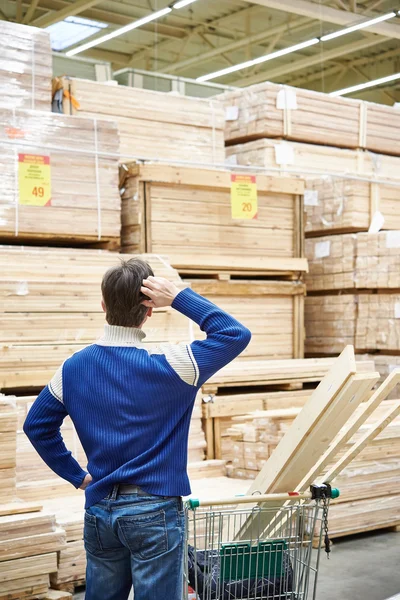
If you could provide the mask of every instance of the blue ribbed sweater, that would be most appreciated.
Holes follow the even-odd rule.
[[[126,483],[138,485],[151,494],[167,496],[183,496],[191,493],[187,472],[187,450],[190,420],[197,391],[204,382],[243,351],[251,339],[250,332],[232,317],[207,300],[187,288],[179,293],[172,304],[173,308],[195,321],[207,335],[206,339],[188,344],[163,344],[156,349],[151,350],[141,342],[146,335],[139,329],[106,326],[104,338],[68,358],[35,401],[24,424],[24,431],[41,457],[53,471],[76,487],[80,487],[86,474],[65,446],[60,430],[64,417],[70,415],[88,459],[88,471],[94,480],[86,490],[86,508],[105,498],[116,484]]]

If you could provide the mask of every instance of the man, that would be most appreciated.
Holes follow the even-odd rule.
[[[136,600],[182,600],[184,524],[182,497],[191,493],[187,473],[187,452],[189,425],[197,391],[205,381],[244,350],[250,340],[251,333],[233,318],[188,288],[182,291],[166,279],[155,277],[148,264],[138,259],[131,259],[109,270],[102,281],[102,303],[107,322],[103,338],[66,360],[32,406],[24,425],[24,431],[42,458],[53,471],[86,493],[84,538],[87,555],[86,600],[127,600],[133,582]],[[185,344],[164,344],[153,350],[143,344],[144,333],[142,328],[154,308],[171,306],[197,323],[207,335],[206,340]],[[69,413],[88,459],[88,474],[83,470],[65,446],[60,431],[61,422]]]

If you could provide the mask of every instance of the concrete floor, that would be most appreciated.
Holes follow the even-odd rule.
[[[376,532],[335,541],[330,560],[327,560],[324,551],[321,552],[320,572],[317,595],[317,600],[386,600],[400,593],[400,533],[388,532]],[[84,591],[75,595],[74,600],[84,600]]]

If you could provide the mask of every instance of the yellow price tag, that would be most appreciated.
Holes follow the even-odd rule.
[[[256,176],[250,175],[239,175],[231,174],[231,199],[232,219],[256,219],[258,210],[257,189]]]
[[[51,182],[50,157],[46,156],[26,154],[19,154],[18,174],[19,188],[19,202],[21,205],[38,206],[47,206],[51,204]]]

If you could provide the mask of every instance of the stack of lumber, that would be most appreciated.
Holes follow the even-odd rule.
[[[20,242],[58,243],[67,241],[74,244],[108,242],[113,246],[120,247],[120,197],[118,191],[118,148],[119,144],[117,125],[111,121],[72,117],[28,110],[14,110],[3,108],[0,112],[0,181],[2,192],[0,202],[0,239],[11,239]],[[24,170],[25,161],[39,160],[48,161],[50,174],[45,175],[44,182],[35,183],[33,171],[28,179]]]
[[[399,319],[400,293],[376,293],[308,296],[305,305],[306,339],[306,354],[312,356],[337,354],[347,344],[354,344],[358,353],[371,352],[381,352],[385,354],[397,353],[400,346],[400,323]]]
[[[0,489],[0,503],[9,502],[15,498],[16,492],[16,460],[17,438],[17,414],[15,398],[11,397],[7,397],[0,394]]]
[[[306,323],[307,331],[306,352],[310,354],[320,353],[331,354],[339,351],[344,343],[354,344],[358,352],[368,351],[397,352],[399,348],[400,334],[400,278],[399,273],[400,261],[399,257],[400,231],[385,231],[376,234],[362,233],[324,236],[306,239],[306,253],[309,260],[310,270],[306,280],[308,295],[306,302]]]
[[[207,457],[231,461],[233,446],[228,430],[234,424],[241,424],[245,415],[253,411],[267,411],[302,407],[311,395],[313,389],[301,389],[303,384],[314,385],[322,380],[334,363],[334,359],[324,358],[320,359],[247,361],[243,363],[235,361],[223,369],[209,380],[203,387],[203,420],[207,442]],[[357,367],[360,372],[372,371],[375,365],[371,358],[358,357]]]
[[[305,278],[307,292],[364,289],[400,289],[400,231],[389,231],[375,234],[363,233],[354,234],[330,235],[306,239],[306,252],[309,262],[309,272]]]
[[[2,342],[0,350],[0,389],[39,387],[46,385],[62,362],[76,351],[93,342],[102,334],[104,318],[100,302],[101,298],[100,285],[106,269],[119,264],[119,255],[98,250],[86,250],[34,247],[1,246],[0,251],[0,326]],[[154,344],[166,341],[178,342],[190,340],[189,320],[171,308],[164,308],[155,311],[148,328],[146,342]],[[150,256],[143,257],[148,260],[157,275],[168,277],[178,285],[183,286],[179,276],[162,257]]]
[[[224,164],[224,114],[222,106],[218,99],[203,99],[106,84],[87,80],[62,78],[61,84],[64,90],[74,99],[72,103],[64,95],[63,108],[64,114],[74,114],[101,119],[108,118],[115,120],[118,124],[121,142],[120,152],[122,160],[143,159],[153,159],[210,164]]]
[[[363,148],[377,152],[396,155],[400,153],[399,135],[400,113],[396,108],[340,97],[333,97],[326,94],[267,82],[247,88],[225,93],[222,97],[226,110],[225,141],[229,145],[265,138],[283,138],[289,140],[354,149]]]
[[[385,379],[396,369],[400,369],[400,356],[393,355],[377,354],[372,355],[360,355],[358,358],[369,361],[371,361],[374,363],[375,369],[380,374],[380,378],[379,383],[382,384]],[[387,397],[389,399],[400,399],[400,385],[399,385],[393,389]]]
[[[46,598],[50,583],[49,574],[57,572],[57,552],[65,547],[66,541],[65,531],[57,525],[54,514],[42,511],[40,506],[28,505],[18,502],[0,506],[0,600],[33,600],[37,598]]]
[[[320,178],[307,179],[306,188],[311,191],[306,193],[305,205],[306,213],[306,236],[318,236],[326,234],[338,234],[348,232],[360,232],[368,230],[377,212],[381,213],[384,219],[381,229],[388,230],[400,230],[400,183],[392,182],[382,183],[363,181],[341,177],[322,177]],[[399,164],[392,171],[393,176],[400,175]]]
[[[298,142],[292,142],[265,138],[243,144],[232,145],[226,148],[227,163],[232,165],[261,167],[267,170],[278,171],[283,174],[291,172],[310,177],[313,173],[317,177],[319,173],[323,173],[325,181],[329,179],[326,175],[327,173],[338,176],[351,175],[373,179],[396,180],[400,179],[400,157],[373,153],[359,149],[355,150],[343,148]]]
[[[83,539],[84,514],[82,494],[78,497],[68,498],[68,503],[62,503],[58,500],[50,500],[44,502],[44,509],[55,513],[57,524],[65,530],[66,538],[66,545],[58,552],[58,568],[56,572],[51,574],[50,579],[52,588],[57,589],[61,589],[73,593],[75,586],[83,584],[85,580],[86,562],[86,556]]]
[[[248,347],[237,360],[278,359],[301,358],[304,354],[304,303],[305,287],[303,283],[295,281],[279,281],[237,280],[223,281],[204,279],[194,279],[190,281],[192,289],[210,300],[232,315],[252,331],[252,339]],[[202,340],[205,336],[199,328],[195,328],[195,337]]]
[[[0,24],[0,54],[1,58],[0,69],[0,85],[1,91],[0,108],[31,109],[51,111],[51,92],[52,58],[49,33],[44,30],[2,20]]]
[[[305,185],[301,180],[261,176],[257,176],[258,210],[257,219],[243,220],[231,219],[231,175],[230,171],[131,163],[121,168],[122,204],[122,243],[124,250],[131,252],[143,252],[164,253],[168,255],[171,263],[180,273],[205,275],[227,273],[233,275],[297,275],[307,268],[303,256],[302,196]]]
[[[255,479],[258,473],[270,457],[280,441],[287,432],[301,408],[290,408],[255,412],[240,419],[241,423],[233,425],[226,433],[232,444],[232,453],[230,457],[233,466],[228,472],[230,476],[242,479]],[[225,445],[225,453],[228,449]]]

